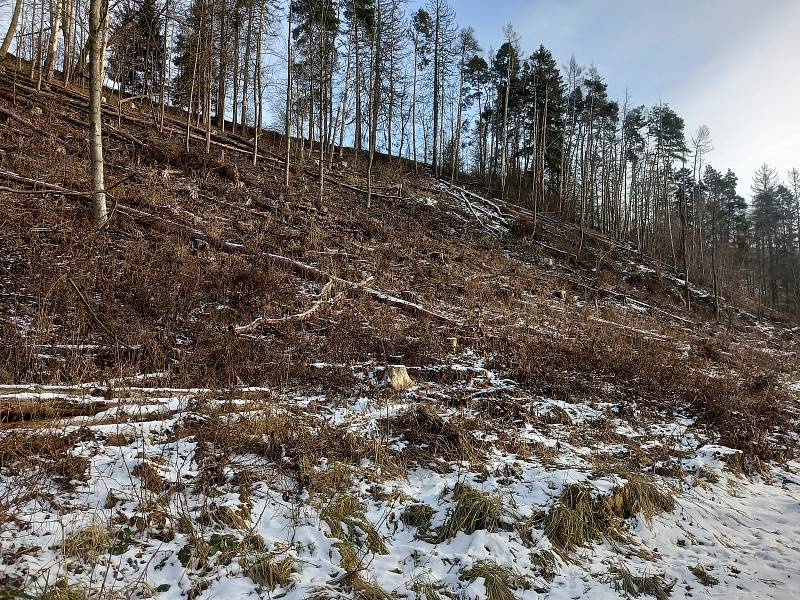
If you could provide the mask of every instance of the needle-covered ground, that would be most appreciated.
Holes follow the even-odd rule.
[[[378,161],[378,194],[366,209],[364,158],[337,148],[320,201],[314,153],[296,156],[288,189],[283,184],[280,139],[267,134],[255,167],[248,136],[214,133],[208,155],[203,132],[193,130],[189,153],[177,112],[159,133],[148,108],[107,103],[107,178],[113,189],[111,227],[93,230],[84,198],[69,193],[88,189],[84,95],[52,85],[39,93],[28,79],[7,69],[0,83],[0,248],[0,579],[0,595],[53,599],[114,598],[489,598],[795,598],[800,592],[800,499],[797,331],[786,319],[724,289],[719,321],[702,275],[690,289],[690,312],[680,274],[625,244],[460,186],[450,187],[396,159]]]

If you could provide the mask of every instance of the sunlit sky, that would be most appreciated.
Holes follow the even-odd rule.
[[[717,169],[733,169],[740,178],[740,193],[749,197],[752,174],[764,161],[777,169],[783,177],[791,167],[800,168],[800,0],[479,0],[451,0],[460,26],[473,25],[485,49],[502,44],[502,26],[512,23],[526,52],[542,43],[553,52],[560,65],[567,63],[572,53],[581,65],[595,64],[608,83],[611,97],[622,100],[627,89],[633,105],[667,102],[686,120],[687,135],[704,123],[711,128],[714,151],[707,157]]]

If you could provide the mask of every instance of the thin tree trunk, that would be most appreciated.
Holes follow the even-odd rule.
[[[15,34],[15,33],[23,5],[23,0],[16,0],[11,20],[0,50],[0,61],[4,60]],[[17,49],[17,54],[20,54],[19,49]]]
[[[54,75],[55,61],[55,57],[57,49],[58,34],[61,24],[62,5],[61,0],[50,0],[50,34],[45,68],[47,81],[51,81]]]
[[[165,113],[166,74],[166,70],[168,57],[168,30],[169,16],[170,0],[166,0],[165,6],[164,29],[164,34],[162,45],[162,57],[161,64],[159,102],[159,131],[163,133]]]
[[[292,122],[291,118],[292,102],[292,41],[291,37],[293,10],[292,3],[289,1],[288,14],[287,56],[287,77],[286,96],[285,119],[286,154],[285,161],[285,185],[287,189],[290,184],[291,141],[291,128]]]
[[[103,76],[103,30],[104,21],[101,16],[101,6],[102,0],[90,0],[89,29],[90,65],[90,87],[89,108],[90,124],[89,131],[90,153],[93,189],[92,202],[92,214],[95,225],[100,226],[104,225],[107,220],[106,195],[104,183],[104,165],[102,139],[102,98]]]
[[[372,43],[372,51],[371,82],[369,149],[368,180],[367,209],[371,208],[372,191],[373,187],[372,175],[375,153],[378,110],[378,105],[379,101],[378,92],[380,88],[378,68],[379,68],[379,54],[380,42],[378,32],[380,27],[379,18],[380,20],[379,3],[375,2],[375,16]]]
[[[413,76],[412,99],[412,124],[412,150],[415,174],[418,174],[417,141],[416,130],[417,113],[416,109],[417,103],[417,85],[418,63],[418,38],[419,34],[415,30],[414,41],[414,57]]]
[[[264,17],[264,8],[265,0],[261,0],[260,4],[259,17],[256,46],[256,59],[254,79],[254,97],[255,125],[252,162],[256,166],[258,155],[258,147],[263,108],[263,93],[261,80],[262,76],[261,71],[261,64],[262,44]]]

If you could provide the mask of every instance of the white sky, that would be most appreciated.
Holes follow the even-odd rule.
[[[500,45],[503,25],[511,21],[528,52],[543,42],[563,65],[573,53],[580,64],[595,64],[608,82],[610,96],[622,100],[627,89],[634,105],[667,102],[686,120],[687,137],[702,123],[711,128],[714,150],[709,159],[717,169],[733,169],[740,178],[740,193],[749,196],[752,173],[764,161],[777,169],[782,176],[792,167],[800,168],[800,0],[493,0],[489,9],[485,0],[451,0],[458,14],[459,23],[474,25],[485,47]]]

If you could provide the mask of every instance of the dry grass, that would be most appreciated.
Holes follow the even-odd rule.
[[[363,555],[359,552],[357,545],[351,542],[342,542],[336,545],[341,557],[340,567],[346,572],[336,580],[338,586],[352,593],[354,600],[392,600],[395,596],[385,590],[375,583],[367,579],[363,575],[366,569],[363,559]]]
[[[404,474],[404,469],[390,455],[384,446],[375,440],[332,425],[325,420],[309,414],[284,411],[268,407],[261,414],[244,416],[230,415],[216,415],[198,420],[179,434],[194,436],[201,446],[201,461],[204,452],[209,451],[240,455],[256,455],[274,463],[276,467],[294,476],[299,486],[323,493],[335,491],[348,482],[353,472],[366,459],[381,469],[383,477]],[[323,462],[329,466],[318,468]],[[213,462],[219,467],[216,457]]]
[[[612,568],[609,572],[610,579],[615,589],[627,597],[637,597],[644,595],[653,597],[657,600],[666,600],[670,595],[675,582],[667,583],[663,575],[653,574],[647,574],[635,575],[624,565],[620,563]]]
[[[460,532],[470,534],[480,530],[494,532],[501,529],[512,530],[520,518],[516,512],[507,507],[500,494],[484,492],[465,484],[458,483],[453,490],[453,499],[455,505],[448,515],[445,521],[433,534],[432,539],[437,543],[452,539]]]
[[[131,470],[131,474],[139,479],[143,488],[151,492],[158,493],[162,493],[165,487],[165,483],[163,478],[158,472],[155,467],[148,462],[142,461]]]
[[[698,564],[698,565],[688,567],[689,570],[703,586],[710,587],[717,585],[720,581],[708,572],[708,570],[702,565]]]
[[[294,576],[297,569],[297,562],[292,556],[286,556],[281,559],[271,554],[267,554],[252,559],[248,557],[247,564],[244,570],[245,574],[253,580],[257,584],[271,591],[279,587],[288,588],[294,584]]]
[[[37,431],[20,433],[13,432],[0,435],[0,468],[7,473],[29,475],[38,473],[69,486],[73,481],[82,482],[87,480],[90,461],[87,457],[73,455],[75,444],[93,439],[94,434],[86,428],[68,433],[47,431],[43,433]]]
[[[563,490],[558,500],[544,518],[544,531],[551,543],[561,551],[570,552],[605,537],[620,540],[625,540],[625,525],[623,520],[640,515],[649,523],[655,515],[664,512],[671,512],[674,508],[674,500],[672,496],[657,489],[651,481],[642,475],[625,471],[626,484],[615,489],[612,494],[605,496],[597,496],[588,485],[580,484],[569,484]]]
[[[378,554],[388,554],[388,548],[383,537],[377,529],[367,518],[364,511],[364,507],[359,500],[352,496],[344,494],[321,500],[319,508],[320,519],[326,523],[332,536]]]
[[[425,504],[411,504],[405,508],[400,518],[405,525],[416,528],[418,537],[425,537],[429,532],[434,512],[433,508]]]
[[[614,514],[622,518],[627,519],[641,514],[649,524],[655,515],[665,512],[673,512],[675,505],[674,499],[671,494],[660,491],[650,480],[642,475],[627,471],[620,473],[627,480],[624,486],[617,487],[613,493],[604,500]]]
[[[578,484],[570,484],[564,488],[557,503],[547,514],[544,520],[544,531],[550,541],[555,547],[565,551],[570,552],[581,546],[585,546],[601,537],[608,528],[607,523],[592,493],[586,486]]]
[[[111,546],[113,537],[107,526],[98,522],[94,522],[80,530],[75,531],[64,539],[62,546],[65,556],[80,558],[88,562],[95,562],[102,555],[108,552]]]
[[[409,445],[406,452],[413,460],[428,462],[440,458],[449,461],[462,461],[477,462],[480,458],[481,445],[470,432],[465,429],[464,424],[452,419],[446,419],[439,414],[432,405],[418,404],[392,418],[389,424],[395,434],[400,434]]]
[[[459,578],[472,582],[479,578],[483,578],[487,600],[517,600],[513,590],[528,589],[530,585],[527,579],[512,568],[501,565],[491,560],[481,560],[462,572]]]

